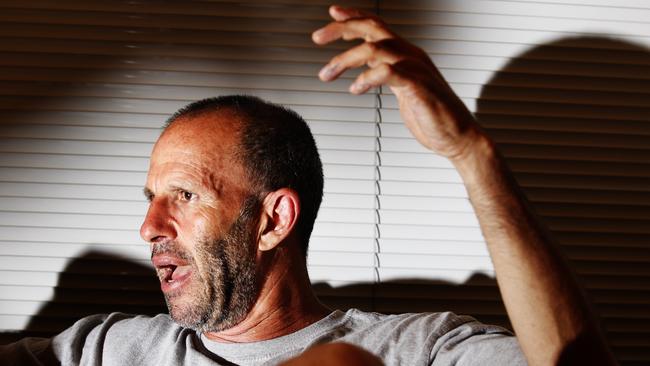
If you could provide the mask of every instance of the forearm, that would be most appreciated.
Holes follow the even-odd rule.
[[[495,270],[498,284],[511,322],[530,364],[535,365],[557,364],[568,350],[573,351],[573,344],[588,339],[589,352],[602,364],[614,363],[590,313],[589,307],[565,262],[551,241],[546,231],[534,217],[506,165],[491,141],[477,128],[468,136],[472,141],[461,155],[452,161],[465,182],[469,197],[478,217]]]

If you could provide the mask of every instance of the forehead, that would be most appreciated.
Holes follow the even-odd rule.
[[[181,117],[174,121],[162,134],[156,143],[152,155],[152,163],[155,159],[159,163],[190,158],[194,161],[217,162],[226,157],[231,161],[235,161],[234,157],[237,152],[240,139],[241,119],[236,113],[228,109],[213,111]]]
[[[161,171],[164,166],[166,170],[190,169],[203,174],[215,175],[223,178],[244,179],[244,168],[237,158],[239,147],[241,124],[241,119],[233,112],[226,109],[192,116],[179,118],[166,129],[155,144],[151,157],[150,174]]]
[[[237,114],[229,110],[225,109],[178,118],[165,130],[158,140],[154,148],[154,154],[178,150],[202,155],[229,154],[235,154],[240,137],[241,119]]]

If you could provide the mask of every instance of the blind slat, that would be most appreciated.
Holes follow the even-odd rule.
[[[148,247],[137,233],[148,204],[142,194],[151,147],[168,115],[189,101],[213,95],[247,93],[289,106],[305,117],[313,132],[324,164],[325,193],[310,245],[308,270],[320,296],[334,306],[357,306],[376,311],[455,310],[507,324],[486,246],[463,184],[451,163],[421,147],[402,124],[396,98],[387,87],[353,98],[346,90],[359,69],[332,83],[322,83],[315,77],[322,64],[350,45],[341,42],[325,47],[314,47],[308,34],[328,21],[325,1],[270,0],[243,4],[233,1],[174,3],[163,1],[126,4],[118,0],[100,2],[36,0],[29,3],[8,0],[0,13],[0,109],[3,113],[0,134],[0,328],[51,331],[67,326],[82,311],[107,311],[124,305],[136,313],[152,309],[158,283],[152,274]],[[606,322],[607,333],[619,359],[641,364],[650,358],[644,348],[650,287],[648,240],[648,137],[649,7],[639,0],[505,1],[493,0],[482,2],[409,0],[391,3],[359,1],[368,11],[378,9],[398,33],[422,47],[499,146],[524,191],[557,240]],[[138,295],[120,301],[121,293]]]

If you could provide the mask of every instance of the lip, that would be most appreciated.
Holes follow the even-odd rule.
[[[157,254],[152,257],[152,261],[153,265],[157,268],[169,266],[183,266],[188,264],[187,262],[179,258],[172,255],[166,254]]]
[[[177,291],[187,283],[191,277],[192,273],[192,270],[189,264],[185,261],[172,255],[161,254],[152,257],[152,262],[158,271],[165,270],[165,277],[160,279],[162,293],[168,294],[173,291]]]

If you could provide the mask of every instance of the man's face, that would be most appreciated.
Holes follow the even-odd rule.
[[[255,264],[259,202],[250,192],[243,167],[234,158],[238,137],[233,121],[237,117],[228,111],[176,121],[159,139],[153,151],[145,191],[150,201],[149,210],[141,228],[142,238],[151,243],[152,260],[156,268],[171,316],[178,323],[201,332],[228,329],[242,320],[254,302],[257,293]]]

